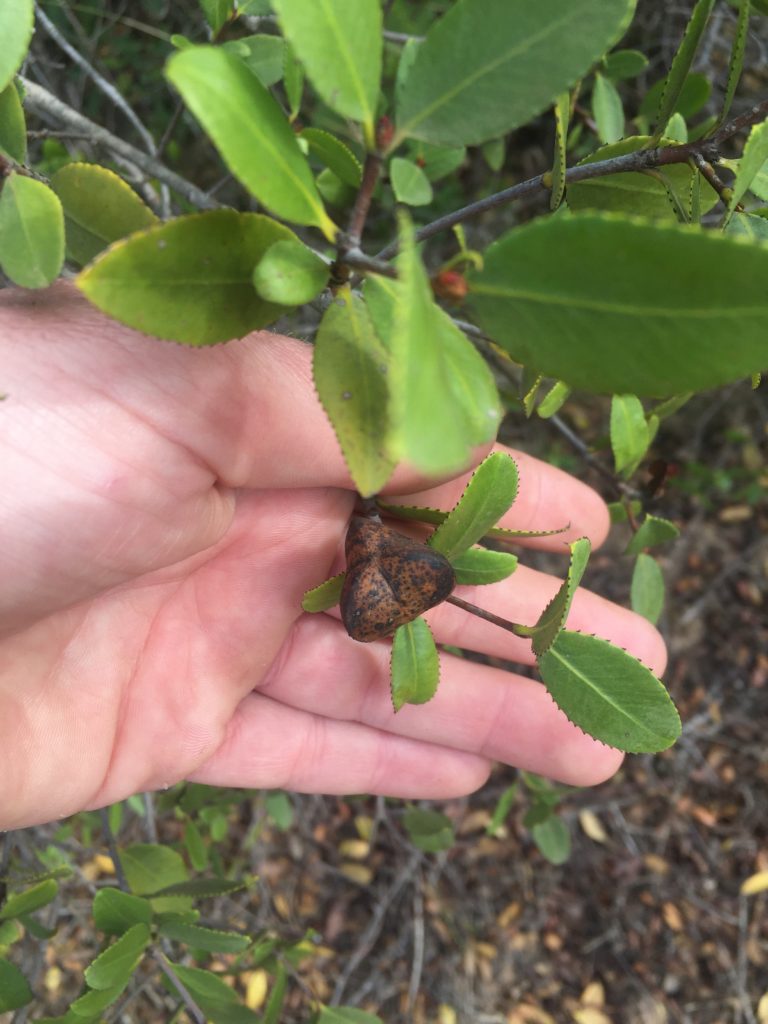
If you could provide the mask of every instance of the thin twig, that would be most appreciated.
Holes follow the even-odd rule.
[[[45,119],[60,123],[73,130],[86,134],[93,145],[101,147],[129,161],[150,177],[154,177],[167,185],[199,209],[204,210],[218,209],[221,205],[196,186],[169,169],[159,161],[116,136],[77,112],[40,85],[23,76],[19,76],[25,92],[25,106]]]
[[[126,892],[130,892],[130,888],[123,868],[121,858],[117,848],[115,837],[109,821],[109,813],[108,808],[101,808],[99,811],[103,832],[108,846],[115,871],[115,875],[120,889]]]
[[[742,130],[768,118],[768,99],[725,125],[710,137],[688,143],[638,151],[569,168],[565,173],[566,185],[618,173],[637,172],[668,165],[685,163],[699,155],[706,161],[717,160],[720,145]],[[416,240],[421,241],[490,210],[550,187],[550,175],[544,173],[493,194],[443,216],[420,228],[416,233]],[[397,251],[397,242],[393,241],[375,255],[377,259],[388,259]]]
[[[516,635],[521,636],[520,631],[520,625],[505,619],[460,598],[452,594],[444,600],[467,612],[483,619],[488,622]]]
[[[413,1013],[414,1006],[420,987],[424,963],[425,943],[424,901],[420,887],[416,885],[414,889],[414,909],[412,930],[413,940],[413,957],[407,995],[407,1002],[406,1013]]]
[[[190,1016],[196,1024],[206,1024],[206,1016],[173,969],[171,964],[159,949],[153,948],[151,954],[153,958],[179,994]]]

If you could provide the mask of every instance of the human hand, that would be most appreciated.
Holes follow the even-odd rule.
[[[596,784],[616,770],[622,756],[572,727],[538,682],[443,654],[439,693],[429,705],[393,712],[388,689],[389,644],[359,644],[348,637],[337,617],[301,613],[302,593],[325,579],[339,554],[355,496],[336,441],[312,389],[309,346],[270,333],[212,349],[194,350],[144,337],[105,318],[62,283],[42,293],[0,292],[0,387],[8,396],[0,406],[0,522],[0,828],[15,828],[63,816],[187,779],[217,785],[440,798],[466,793],[482,784],[494,759],[578,785]],[[600,544],[609,528],[606,508],[594,491],[554,468],[518,453],[522,493],[502,524],[517,529],[570,527],[568,533],[534,543],[557,550],[578,535]],[[664,644],[648,622],[586,591],[577,593],[568,623],[626,647],[658,673],[664,667]],[[533,662],[529,644],[447,604],[427,613],[437,640],[526,664]],[[479,604],[516,622],[534,622],[559,581],[521,566],[509,580],[483,588]],[[413,502],[451,507],[463,489],[467,474],[417,495],[425,482],[401,467],[388,490]],[[458,591],[473,601],[472,587]]]

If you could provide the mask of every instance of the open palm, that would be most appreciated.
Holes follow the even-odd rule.
[[[616,769],[621,756],[572,728],[537,682],[445,655],[440,689],[433,703],[394,714],[388,694],[388,642],[360,645],[348,637],[335,616],[301,614],[301,595],[335,568],[354,496],[338,447],[311,388],[309,347],[271,333],[201,352],[151,339],[105,320],[65,284],[42,293],[0,292],[0,387],[8,396],[0,407],[0,523],[0,829],[44,821],[188,778],[215,784],[437,797],[466,793],[484,782],[492,759],[512,763],[577,784],[597,783]],[[503,525],[546,528],[572,523],[566,538],[587,534],[598,544],[608,528],[604,505],[593,491],[557,470],[520,455],[522,492]],[[568,621],[626,646],[658,672],[664,664],[664,645],[648,623],[590,593],[579,593]],[[438,640],[530,664],[529,646],[449,605],[428,614]],[[534,621],[558,583],[522,568],[508,581],[484,588],[478,603],[517,621]],[[418,496],[424,503],[450,505],[462,491],[463,477]],[[414,495],[425,483],[401,468],[389,490]]]

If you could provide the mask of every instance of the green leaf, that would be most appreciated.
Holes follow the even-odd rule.
[[[399,157],[395,157],[390,161],[389,170],[392,187],[397,201],[412,206],[426,205],[433,200],[433,192],[431,184],[424,171],[415,162]]]
[[[726,89],[716,127],[720,127],[725,122],[730,111],[743,68],[747,39],[749,30],[750,0],[736,0],[739,8],[737,25],[732,44]]]
[[[352,152],[344,143],[329,132],[318,128],[310,127],[303,130],[299,138],[307,143],[310,153],[315,156],[345,184],[354,189],[359,187],[362,175],[362,168],[360,163]]]
[[[149,901],[139,896],[124,892],[116,888],[110,887],[98,891],[93,902],[93,914],[96,927],[109,934],[121,935],[136,924],[142,923],[148,926],[152,923],[153,910]]]
[[[266,301],[286,306],[296,306],[310,301],[322,292],[328,283],[329,267],[316,253],[296,239],[291,238],[273,243],[253,270],[253,284],[258,294]]]
[[[569,126],[571,98],[568,91],[562,93],[557,97],[554,108],[555,128],[555,143],[552,176],[552,185],[550,197],[550,209],[555,210],[560,206],[565,192],[566,179],[568,124]]]
[[[415,808],[409,808],[403,816],[403,823],[414,846],[427,852],[437,852],[448,849],[455,843],[455,837],[451,820],[444,813],[434,810]]]
[[[768,119],[759,124],[752,127],[738,164],[738,170],[732,186],[732,194],[728,204],[728,209],[725,222],[727,224],[744,195],[750,187],[754,179],[768,158]]]
[[[127,983],[141,959],[150,939],[150,929],[145,923],[138,923],[127,930],[116,942],[103,952],[85,969],[84,976],[87,984],[94,989],[105,990]]]
[[[0,954],[5,953],[8,949],[22,938],[24,934],[22,926],[17,920],[7,920],[0,923]]]
[[[548,419],[557,413],[571,394],[571,387],[559,381],[554,383],[548,392],[541,400],[536,408],[537,415],[541,418]]]
[[[152,895],[167,887],[188,880],[188,871],[181,855],[167,846],[156,844],[135,844],[122,850],[121,859],[124,872],[132,892],[138,895]]]
[[[700,73],[693,73],[688,75],[679,94],[672,113],[679,113],[688,121],[706,105],[711,93],[711,81]],[[646,119],[652,119],[656,116],[665,84],[666,79],[662,79],[653,84],[641,101],[639,113],[640,117]]]
[[[208,868],[210,861],[209,852],[199,828],[194,820],[190,818],[184,825],[184,843],[191,865],[195,871],[203,871]]]
[[[339,603],[346,573],[342,572],[333,577],[316,587],[305,592],[302,602],[302,609],[306,612],[315,613],[325,611],[333,607]]]
[[[486,457],[475,470],[457,504],[428,539],[428,544],[452,561],[479,541],[508,510],[516,499],[518,486],[517,466],[511,457],[501,452],[495,452]]]
[[[615,748],[631,753],[653,753],[670,747],[681,733],[679,716],[661,681],[631,655],[600,638],[563,630],[552,647],[538,661],[539,672],[551,696],[571,721],[590,735]]]
[[[267,794],[265,802],[267,814],[277,827],[282,831],[286,831],[291,828],[294,821],[294,809],[290,799],[284,791],[280,790],[273,790]]]
[[[418,618],[397,628],[393,637],[390,666],[391,680],[391,695],[395,711],[399,711],[404,704],[421,704],[429,701],[434,695],[437,689],[440,673],[438,652],[430,629],[424,618]]]
[[[182,918],[167,917],[161,924],[159,930],[160,934],[169,939],[179,942],[185,943],[194,949],[214,953],[237,953],[242,952],[250,946],[251,941],[248,936],[230,932],[216,930],[189,923]]]
[[[768,338],[765,327],[768,310],[768,250],[692,227],[668,226],[603,215],[580,214],[567,218],[542,218],[508,233],[486,251],[483,271],[468,273],[471,305],[482,328],[520,362],[574,387],[599,392],[662,396],[715,387],[749,374],[768,363]]]
[[[347,185],[329,168],[324,168],[316,178],[317,188],[325,201],[329,204],[343,209],[352,205],[355,197],[355,190]]]
[[[331,305],[326,309],[318,329],[313,358],[313,377],[320,401],[334,429],[351,475],[359,492],[365,496],[376,493],[388,479],[396,462],[385,449],[388,417],[388,355],[376,335],[365,303],[346,287],[340,289]]]
[[[285,93],[289,104],[289,114],[291,122],[295,120],[300,109],[303,94],[304,82],[304,70],[291,45],[286,42],[284,50],[284,69],[283,73]]]
[[[217,344],[265,326],[286,312],[285,307],[264,301],[253,289],[253,268],[276,241],[296,238],[290,230],[267,216],[224,209],[179,217],[140,232],[114,244],[79,274],[76,284],[86,297],[110,316],[145,333],[195,346]]]
[[[329,107],[341,116],[362,122],[369,147],[373,146],[375,130],[374,125],[381,72],[382,39],[381,35],[382,23],[381,8],[378,0],[272,0],[284,33],[303,63],[309,78],[319,94]]]
[[[0,1014],[18,1009],[30,1003],[34,997],[26,979],[19,969],[7,959],[0,957]]]
[[[262,1016],[262,1024],[280,1024],[282,1017],[282,1011],[287,990],[287,974],[285,966],[278,962],[275,979],[270,994]]]
[[[18,90],[13,79],[0,93],[0,148],[13,160],[22,164],[26,162],[27,155],[25,118]]]
[[[567,201],[570,209],[574,211],[593,209],[663,220],[677,221],[676,214],[663,183],[657,176],[638,172],[625,172],[602,176],[571,183],[568,187]],[[665,166],[664,175],[680,204],[688,205],[694,180],[701,177],[687,164]],[[642,150],[649,141],[649,136],[634,136],[611,145],[603,147],[579,162],[580,166]],[[700,201],[702,213],[711,210],[720,199],[708,183],[702,181]]]
[[[625,553],[633,555],[639,554],[647,547],[653,547],[678,537],[680,532],[678,527],[669,520],[651,515],[647,515],[645,519],[627,546]]]
[[[498,800],[492,816],[485,829],[487,835],[495,835],[504,823],[509,813],[516,798],[518,790],[518,784],[514,783],[505,789]]]
[[[174,54],[167,63],[166,76],[181,94],[187,105],[211,138],[231,172],[260,202],[277,216],[298,224],[318,227],[329,241],[333,241],[337,230],[325,211],[310,170],[294,134],[279,105],[260,81],[239,59],[222,48],[203,46],[196,46]]]
[[[633,395],[614,395],[612,399],[610,421],[610,439],[617,473],[622,473],[627,477],[633,473],[647,452],[649,441],[649,433],[644,409],[639,399]]]
[[[493,551],[482,548],[470,548],[451,560],[455,575],[457,584],[472,585],[487,585],[506,579],[516,570],[518,562],[517,556],[509,553]]]
[[[640,74],[648,67],[649,61],[647,57],[639,51],[628,49],[614,51],[606,56],[603,62],[603,71],[606,76],[614,80],[620,80],[635,77]]]
[[[223,48],[232,52],[242,60],[267,88],[281,80],[284,72],[285,46],[284,40],[278,36],[262,34],[255,34],[223,43]]]
[[[232,0],[198,0],[214,36],[216,36],[224,25],[234,15],[234,5]]]
[[[493,173],[498,173],[503,166],[506,153],[506,139],[502,137],[489,140],[481,146],[481,153],[489,168]]]
[[[478,144],[502,135],[523,124],[548,107],[598,59],[625,30],[634,9],[634,0],[574,0],[564,5],[561,0],[459,0],[434,25],[416,52],[397,104],[397,133],[391,149],[408,135],[441,145]]]
[[[260,1016],[240,1003],[235,992],[219,978],[210,972],[199,968],[188,967],[168,962],[173,973],[202,1009],[213,1024],[260,1024],[261,1020]]]
[[[229,895],[247,888],[246,881],[237,881],[220,878],[201,878],[187,881],[182,881],[164,886],[150,893],[152,898],[163,897],[188,896],[200,898]]]
[[[684,117],[678,112],[673,113],[664,129],[664,138],[677,143],[684,143],[688,141],[688,130]],[[667,174],[667,170],[665,167],[663,171],[657,173]]]
[[[317,1024],[385,1024],[379,1016],[355,1008],[345,1007],[330,1007],[322,1006]]]
[[[596,123],[598,136],[603,144],[610,144],[619,141],[624,135],[625,120],[623,106],[619,93],[609,78],[595,71],[592,98],[592,112]]]
[[[711,13],[715,0],[698,0],[692,13],[682,40],[673,60],[662,91],[657,117],[657,126],[654,141],[660,139],[668,120],[677,109],[680,96]]]
[[[4,90],[20,67],[27,52],[33,31],[33,0],[14,0],[14,2],[0,4],[0,38],[2,42],[0,49],[0,90]]]
[[[58,170],[51,178],[51,186],[61,201],[64,211],[67,255],[80,265],[86,264],[113,242],[157,222],[155,214],[119,176],[107,168],[93,164],[70,163]]]
[[[567,861],[571,852],[571,837],[569,829],[563,820],[557,814],[552,814],[544,821],[534,825],[531,830],[532,837],[538,849],[549,862],[555,865],[561,865]]]
[[[415,139],[409,146],[409,153],[411,157],[424,172],[430,182],[435,182],[452,174],[463,164],[466,158],[466,147],[436,146]]]
[[[30,914],[53,901],[57,896],[59,889],[57,882],[53,879],[47,879],[21,892],[12,894],[0,907],[0,921],[18,918],[23,915]]]
[[[377,332],[390,351],[390,426],[389,447],[393,457],[406,460],[424,472],[434,474],[456,470],[467,464],[473,447],[494,439],[501,414],[501,407],[493,377],[486,363],[446,313],[435,304],[427,276],[416,249],[409,218],[401,211],[401,255],[398,261],[399,281],[370,277],[366,282],[364,293]]]
[[[0,193],[0,267],[14,284],[30,289],[46,287],[54,281],[60,272],[64,258],[64,221],[60,200],[48,186],[37,180],[18,173],[12,173],[6,178]]]
[[[565,624],[575,592],[583,576],[591,550],[590,541],[586,538],[580,538],[570,544],[571,559],[567,576],[558,591],[545,608],[534,627],[530,631],[534,653],[539,659],[552,647]]]
[[[664,607],[665,593],[664,581],[661,569],[656,559],[645,553],[641,552],[637,557],[634,568],[631,585],[631,608],[655,625]]]
[[[68,1013],[62,1020],[77,1022],[95,1022],[100,1020],[104,1009],[116,1001],[125,989],[129,979],[108,989],[88,991],[72,1003]]]
[[[741,236],[755,243],[768,243],[768,219],[750,214],[737,212],[731,218],[726,228],[726,234],[733,236]]]

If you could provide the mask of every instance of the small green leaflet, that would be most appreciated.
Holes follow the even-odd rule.
[[[451,560],[457,584],[470,585],[486,585],[501,581],[507,578],[516,570],[518,562],[517,556],[509,553],[493,551],[482,548],[470,548]]]
[[[610,421],[610,437],[614,458],[616,472],[628,477],[633,473],[645,455],[650,441],[648,427],[643,406],[639,399],[633,395],[614,395],[612,399]]]
[[[187,881],[188,871],[181,855],[169,847],[157,844],[135,844],[122,851],[121,860],[127,880],[133,893],[140,895],[150,895],[162,888],[180,882]]]
[[[689,72],[712,10],[715,0],[698,0],[687,26],[685,33],[671,66],[664,85],[657,116],[657,125],[652,145],[658,142],[669,119],[675,110],[681,92]]]
[[[105,990],[127,983],[140,960],[150,940],[150,930],[146,924],[138,923],[130,928],[112,945],[97,957],[84,972],[85,980],[92,989]]]
[[[0,4],[0,38],[2,42],[0,49],[0,90],[4,89],[11,81],[24,60],[33,32],[33,0],[14,0],[14,2]]]
[[[556,594],[545,608],[535,626],[530,629],[518,629],[520,635],[531,635],[533,651],[538,658],[542,657],[555,642],[566,621],[575,592],[585,571],[591,550],[591,546],[588,538],[581,538],[570,544],[571,556],[568,575]]]
[[[273,243],[253,270],[253,284],[258,294],[266,301],[285,306],[296,306],[309,302],[323,291],[329,279],[329,266],[312,250],[296,239],[290,238]]]
[[[665,597],[665,589],[662,571],[656,559],[642,551],[637,557],[633,573],[631,585],[631,608],[655,625],[663,609]]]
[[[340,115],[362,123],[368,147],[374,148],[374,122],[379,93],[382,55],[382,15],[379,0],[272,0],[285,35],[295,50],[316,90],[328,106]]]
[[[537,661],[540,675],[550,694],[569,720],[593,737],[620,750],[633,753],[653,753],[670,747],[681,733],[679,716],[663,684],[652,672],[626,651],[594,636],[562,630],[553,646]]]
[[[93,913],[96,927],[109,934],[120,935],[139,922],[150,926],[153,915],[152,906],[148,900],[112,887],[98,890],[93,902]]]
[[[731,236],[741,236],[752,242],[760,244],[768,242],[768,219],[763,217],[745,213],[736,212],[729,221],[725,231]]]
[[[214,953],[241,953],[251,945],[251,939],[246,935],[212,929],[189,923],[181,917],[168,916],[159,927],[160,934],[169,939],[186,944],[193,948]]]
[[[606,56],[603,61],[603,73],[612,79],[617,80],[635,77],[648,67],[649,61],[645,55],[636,50],[623,49],[614,51]]]
[[[403,823],[414,846],[426,852],[437,852],[449,849],[455,842],[455,836],[452,821],[444,813],[435,810],[412,807],[405,811],[403,818]]]
[[[379,1016],[355,1008],[345,1007],[332,1007],[322,1006],[317,1024],[385,1024]]]
[[[550,209],[555,210],[560,206],[565,192],[565,178],[567,158],[567,146],[568,128],[570,117],[570,93],[566,91],[558,96],[554,107],[555,127],[555,143],[552,173],[552,185],[550,199]]]
[[[346,573],[342,572],[316,587],[305,592],[302,602],[302,609],[306,612],[314,613],[328,610],[339,603]]]
[[[627,27],[634,9],[634,0],[546,0],[458,0],[433,26],[415,51],[403,87],[397,94],[397,130],[392,150],[407,136],[442,145],[479,144],[506,134],[550,106],[556,97],[590,69]]]
[[[554,383],[548,392],[541,400],[536,408],[536,412],[539,417],[545,419],[550,418],[556,414],[571,394],[571,388],[563,382],[559,381]]]
[[[21,164],[25,163],[27,156],[27,146],[25,117],[18,90],[13,80],[0,93],[0,151],[4,151],[13,160]]]
[[[156,890],[151,893],[152,898],[180,896],[190,896],[198,898],[208,898],[223,895],[229,895],[247,888],[248,883],[245,879],[238,881],[220,878],[198,878],[170,884]],[[215,835],[215,829],[211,827],[212,836],[217,842],[224,836]]]
[[[592,96],[592,112],[596,123],[598,136],[603,144],[610,144],[619,141],[624,135],[624,111],[620,95],[612,81],[598,72],[595,72]]]
[[[517,467],[512,457],[496,451],[485,458],[474,472],[457,504],[428,539],[429,545],[446,556],[451,561],[476,544],[509,509],[517,497],[518,483]]]
[[[759,124],[752,127],[738,164],[738,170],[732,186],[732,194],[728,204],[728,209],[725,220],[726,225],[733,215],[737,206],[751,185],[754,179],[768,158],[768,119]]]
[[[399,157],[394,157],[390,163],[389,169],[392,188],[397,201],[412,206],[426,205],[433,200],[433,192],[431,184],[423,169],[412,161]]]
[[[17,967],[4,957],[0,957],[0,1013],[6,1013],[20,1008],[31,1002],[34,996],[25,977]]]
[[[504,790],[496,805],[491,819],[487,825],[485,830],[487,835],[495,835],[504,823],[509,813],[516,798],[518,790],[518,784],[514,783]]]
[[[533,825],[531,833],[537,847],[547,861],[555,865],[561,865],[567,861],[571,852],[571,837],[569,829],[563,820],[554,812],[548,816],[546,820]]]
[[[652,547],[676,538],[680,532],[678,527],[669,520],[651,515],[647,515],[645,519],[627,546],[626,553],[635,555],[640,553],[645,547]]]
[[[184,966],[168,961],[172,973],[190,994],[214,1024],[260,1024],[261,1017],[241,1004],[235,992],[220,978],[211,972],[200,968]]]
[[[111,243],[136,231],[157,223],[157,217],[125,181],[108,168],[94,164],[70,163],[55,172],[51,179],[51,186],[61,201],[64,211],[67,255],[81,266],[90,261]]]
[[[313,357],[313,377],[320,401],[334,429],[351,475],[359,492],[364,496],[374,494],[384,486],[396,461],[385,449],[389,402],[388,386],[390,362],[386,351],[376,335],[365,303],[346,287],[339,290],[334,300],[325,311],[317,333]]]
[[[284,66],[285,42],[280,36],[256,34],[224,42],[222,46],[241,58],[248,67],[261,81],[266,88],[282,80]]]
[[[214,36],[216,36],[229,18],[234,14],[234,5],[232,0],[199,0],[201,6]]]
[[[158,224],[114,244],[80,273],[75,283],[90,301],[114,318],[144,333],[198,347],[226,341],[273,323],[287,308],[262,299],[253,287],[253,269],[276,241],[296,240],[290,229],[263,215],[223,209],[180,217]]]
[[[504,235],[486,251],[483,270],[467,272],[470,302],[480,326],[518,361],[574,387],[597,392],[630,393],[660,397],[713,387],[746,376],[768,363],[768,337],[764,328],[768,314],[768,249],[695,227],[650,223],[613,215],[584,214],[567,217],[544,217]]]
[[[181,94],[185,102],[211,138],[231,172],[262,203],[277,216],[298,224],[318,227],[329,241],[334,241],[337,229],[326,213],[308,165],[290,125],[277,102],[257,77],[234,55],[219,47],[193,46],[174,54],[167,63],[166,76]]]
[[[0,196],[0,267],[12,282],[22,287],[33,289],[47,287],[57,278],[64,261],[64,218],[60,201],[51,188],[36,179],[17,173],[12,173],[5,179]]]
[[[21,892],[10,895],[6,901],[0,905],[0,921],[14,919],[33,912],[50,903],[56,898],[59,890],[57,882],[53,879],[47,879]]]
[[[85,1024],[90,1024],[101,1019],[102,1011],[115,1002],[125,989],[128,982],[127,980],[118,984],[105,989],[88,991],[73,1002],[67,1015],[63,1018],[55,1019],[63,1024],[73,1024],[81,1021]]]
[[[357,189],[360,185],[362,174],[361,164],[347,145],[331,133],[318,128],[310,127],[303,130],[298,138],[307,144],[310,152],[338,177],[342,182],[352,188]]]
[[[730,111],[743,68],[744,58],[749,28],[750,0],[735,0],[739,9],[737,26],[733,39],[726,89],[716,127],[720,127],[725,121]]]
[[[383,510],[401,519],[422,522],[437,526],[443,523],[450,513],[438,509],[420,506],[408,506],[396,505],[377,499],[378,506]],[[506,541],[513,541],[522,538],[529,538],[553,536],[564,532],[568,529],[568,525],[558,529],[542,531],[518,530],[494,527],[487,530],[483,536],[487,539]]]
[[[430,700],[436,692],[439,680],[440,670],[438,652],[430,629],[424,618],[418,618],[396,629],[392,642],[390,666],[392,702],[397,713],[405,703],[422,704]]]

